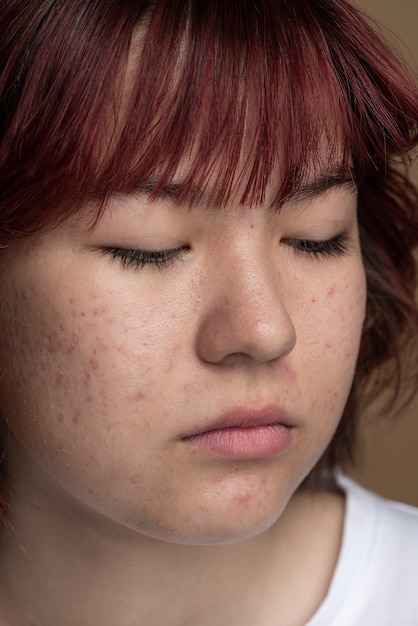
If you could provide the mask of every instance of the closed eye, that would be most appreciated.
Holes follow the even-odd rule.
[[[171,249],[157,250],[149,250],[133,249],[114,247],[101,248],[101,252],[115,259],[119,260],[124,268],[128,268],[139,269],[148,266],[157,269],[165,269],[180,259],[184,250],[189,249],[186,247],[179,247]]]
[[[349,249],[349,235],[342,234],[333,238],[325,240],[303,239],[294,238],[282,239],[282,242],[294,249],[297,253],[315,257],[322,257],[324,258],[336,256],[342,256],[348,253]]]

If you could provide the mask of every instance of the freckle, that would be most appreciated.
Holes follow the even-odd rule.
[[[314,303],[316,302],[316,299],[314,298],[312,298],[311,302]]]
[[[86,313],[83,311],[80,313],[81,317],[85,317]]]
[[[129,399],[133,402],[138,402],[144,399],[146,395],[139,391],[139,392],[136,393]]]

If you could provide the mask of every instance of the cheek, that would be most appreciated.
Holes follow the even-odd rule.
[[[356,279],[343,281],[339,284],[332,284],[326,290],[323,297],[323,306],[325,310],[323,326],[323,334],[324,348],[328,351],[334,351],[340,355],[343,361],[346,361],[349,367],[353,367],[356,361],[364,322],[366,297],[366,288],[364,275],[362,272]],[[327,330],[330,335],[327,337]]]
[[[7,368],[0,377],[0,404],[4,416],[17,436],[25,440],[28,446],[42,444],[47,441],[51,451],[72,453],[72,447],[98,449],[100,445],[108,447],[115,434],[120,445],[131,446],[143,437],[150,427],[150,410],[162,394],[166,371],[173,368],[176,356],[176,340],[170,314],[162,316],[151,310],[140,310],[126,302],[108,302],[93,292],[76,296],[70,288],[63,289],[59,299],[51,290],[35,291],[10,289],[1,309],[2,329],[0,335],[0,350]],[[160,345],[164,345],[164,356],[159,351]]]
[[[114,503],[122,511],[137,504],[138,493],[159,493],[175,471],[167,460],[167,477],[163,468],[155,468],[155,458],[161,457],[164,428],[172,422],[171,410],[173,403],[172,390],[178,377],[176,364],[180,340],[176,315],[167,310],[154,311],[151,304],[141,310],[130,301],[99,298],[97,294],[77,295],[70,288],[58,298],[50,289],[39,292],[26,290],[17,291],[9,285],[8,297],[4,299],[1,312],[0,352],[8,366],[0,375],[0,405],[2,413],[20,447],[26,451],[30,460],[29,473],[36,476],[36,468],[42,467],[43,475],[51,477],[80,500],[90,502],[91,497]]]
[[[312,384],[317,386],[317,402],[322,408],[327,407],[327,413],[333,413],[337,419],[342,412],[350,390],[357,360],[365,313],[366,291],[364,271],[360,267],[345,279],[330,283],[310,297],[310,313],[303,326],[303,342],[306,347],[306,356],[305,365],[311,373]]]

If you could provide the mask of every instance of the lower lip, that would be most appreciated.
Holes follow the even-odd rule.
[[[185,438],[183,441],[191,445],[196,452],[233,460],[244,460],[259,459],[277,456],[285,450],[290,444],[291,428],[281,424],[275,424],[253,427],[215,429]]]

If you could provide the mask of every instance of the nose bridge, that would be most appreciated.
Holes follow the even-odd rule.
[[[210,294],[208,307],[203,318],[200,330],[200,346],[203,357],[209,361],[218,362],[232,355],[245,355],[256,361],[271,361],[287,354],[292,350],[296,339],[295,329],[287,307],[280,270],[271,260],[267,251],[262,247],[248,245],[234,250],[231,246],[227,255],[227,263],[223,263],[221,272],[217,267]]]
[[[246,317],[258,326],[264,321],[267,322],[272,311],[271,306],[275,308],[283,305],[279,290],[279,277],[267,263],[266,259],[260,259],[248,258],[249,255],[234,255],[229,267],[224,273],[225,285],[223,291],[223,305],[226,310],[231,309],[232,314]]]

